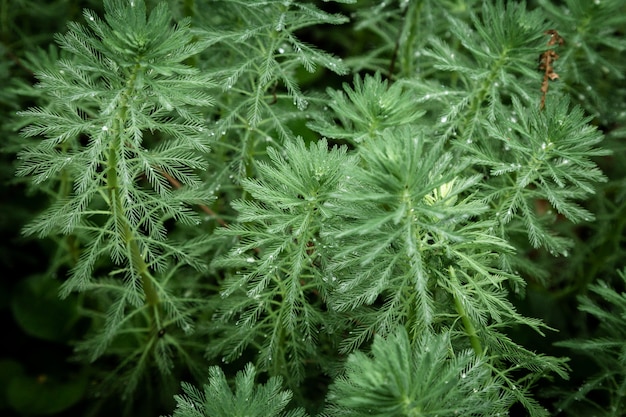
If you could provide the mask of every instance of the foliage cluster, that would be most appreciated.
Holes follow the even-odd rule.
[[[12,314],[8,344],[0,356],[0,409],[21,415],[252,416],[381,416],[626,415],[624,226],[626,222],[624,127],[626,120],[625,62],[626,6],[619,0],[456,1],[152,0],[56,1],[44,6],[35,1],[1,2],[0,68],[3,146],[2,230],[12,236],[3,246],[0,308]]]

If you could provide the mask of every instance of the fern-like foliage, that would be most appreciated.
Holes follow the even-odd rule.
[[[177,406],[172,417],[233,417],[237,416],[258,417],[302,417],[307,416],[303,409],[285,410],[292,396],[291,391],[283,390],[280,377],[272,377],[264,384],[255,384],[256,369],[249,363],[244,370],[237,373],[234,384],[236,391],[232,392],[222,370],[218,367],[209,367],[209,382],[201,392],[192,385],[187,383],[182,383],[183,394],[175,396]]]
[[[624,83],[625,66],[623,60],[614,58],[622,55],[626,49],[626,41],[620,33],[612,29],[626,25],[626,5],[618,0],[596,1],[589,2],[582,0],[567,0],[561,4],[540,0],[541,7],[554,23],[554,28],[558,28],[560,34],[565,40],[565,44],[559,50],[558,71],[565,83],[561,88],[567,90],[575,101],[606,126],[625,121],[624,107],[615,103],[621,103],[625,93],[624,89],[619,87]],[[608,92],[613,99],[607,100],[602,96]]]
[[[418,105],[414,112],[427,111],[415,123],[448,140],[446,146],[454,150],[455,155],[476,156],[471,169],[483,175],[484,191],[482,198],[489,203],[490,209],[485,212],[487,218],[497,220],[496,235],[519,249],[518,255],[503,254],[500,262],[507,272],[520,272],[546,282],[546,272],[519,255],[541,248],[556,255],[567,255],[571,249],[571,240],[557,234],[555,224],[558,214],[576,222],[593,221],[593,215],[579,206],[579,202],[592,194],[597,183],[606,180],[589,157],[606,155],[606,151],[595,148],[603,136],[588,124],[592,120],[584,117],[580,109],[569,105],[557,81],[574,82],[560,66],[564,45],[554,37],[560,27],[546,20],[547,14],[540,9],[529,10],[525,3],[483,2],[481,7],[471,4],[463,11],[426,1],[419,8],[405,10],[403,30],[441,15],[450,21],[450,33],[437,35],[437,31],[426,41],[417,41],[397,28],[397,58],[409,62],[396,68],[396,74],[390,74],[406,97],[414,97]],[[412,62],[402,50],[407,42],[418,48]],[[547,54],[553,59],[543,71],[537,59]],[[548,208],[539,210],[535,205],[538,200],[546,201]],[[415,68],[421,76],[403,72],[403,68]],[[571,171],[559,164],[574,164],[579,168]],[[332,131],[318,129],[331,137]],[[584,134],[585,140],[579,140],[579,134]]]
[[[328,137],[348,140],[354,143],[359,143],[365,140],[381,137],[383,132],[387,128],[408,125],[417,121],[425,112],[416,108],[413,102],[416,98],[410,93],[406,92],[400,84],[388,85],[388,81],[381,80],[381,76],[378,72],[373,76],[366,75],[363,80],[357,75],[354,79],[354,89],[345,82],[343,86],[345,92],[337,90],[328,89],[327,92],[330,98],[329,107],[333,110],[332,114],[339,118],[341,125],[337,125],[334,120],[321,120],[309,123],[311,128]]]
[[[595,216],[577,203],[595,192],[595,184],[605,181],[605,177],[591,158],[595,156],[608,155],[609,151],[595,147],[603,138],[601,133],[589,123],[591,119],[585,118],[580,108],[570,108],[568,99],[549,100],[544,112],[536,108],[524,109],[520,100],[513,98],[513,112],[498,115],[496,120],[487,124],[486,128],[491,140],[488,144],[478,144],[466,147],[475,157],[476,164],[488,166],[491,179],[487,183],[489,188],[487,199],[493,203],[500,228],[512,221],[511,231],[524,229],[533,247],[544,247],[553,253],[560,253],[567,256],[571,242],[552,234],[548,225],[554,221],[554,216],[538,214],[532,202],[540,199],[547,200],[557,213],[575,223],[592,221]],[[502,228],[500,234],[504,236],[506,232]]]
[[[268,149],[271,164],[258,162],[259,179],[243,179],[242,185],[252,199],[235,201],[234,206],[238,212],[238,223],[222,231],[221,235],[237,237],[238,242],[227,256],[215,262],[215,266],[231,268],[235,271],[225,282],[218,317],[228,324],[222,342],[211,347],[212,353],[225,355],[226,360],[237,358],[248,345],[259,347],[259,366],[275,375],[283,375],[289,384],[297,384],[303,380],[305,364],[319,364],[316,340],[324,322],[323,305],[329,281],[323,270],[331,249],[320,237],[327,221],[336,214],[332,204],[334,192],[343,187],[347,179],[346,173],[354,166],[356,160],[346,155],[346,148],[329,149],[326,140],[311,145],[308,149],[300,138],[294,143],[286,144],[284,156],[273,148]]]
[[[449,268],[455,269],[473,285],[500,288],[507,275],[497,268],[497,253],[510,250],[505,241],[484,233],[493,223],[476,220],[488,208],[480,201],[467,196],[480,180],[479,176],[466,177],[460,173],[468,166],[442,149],[442,142],[428,138],[421,132],[408,129],[386,130],[379,140],[367,142],[358,150],[363,164],[352,172],[351,179],[337,200],[343,217],[327,234],[336,238],[339,249],[333,259],[331,270],[341,278],[332,296],[331,305],[341,311],[350,311],[381,299],[382,307],[370,312],[352,313],[359,325],[343,343],[348,352],[376,333],[385,335],[400,321],[418,333],[438,322],[437,298],[441,296],[442,282],[450,282]],[[467,297],[468,303],[487,303],[479,307],[475,304],[472,312],[500,311],[505,314],[501,306],[489,306],[494,300]],[[486,324],[488,315],[474,314],[474,318]]]
[[[345,374],[337,378],[331,387],[328,397],[329,404],[323,415],[328,417],[353,416],[418,416],[422,415],[455,416],[461,415],[484,416],[506,415],[514,399],[503,387],[503,381],[491,375],[490,368],[470,351],[453,352],[449,333],[435,334],[425,333],[412,341],[404,329],[394,330],[386,339],[376,335],[370,355],[360,352],[354,352],[348,357]]]
[[[197,225],[200,221],[190,204],[211,202],[212,196],[203,189],[196,172],[205,168],[209,139],[203,117],[195,108],[209,106],[212,102],[207,93],[212,84],[208,78],[183,62],[206,46],[193,40],[188,20],[172,27],[167,7],[161,3],[148,16],[143,1],[105,1],[105,20],[88,10],[84,14],[87,26],[72,22],[67,33],[57,37],[58,44],[72,56],[39,73],[39,88],[54,99],[55,107],[33,108],[21,113],[31,121],[23,130],[23,135],[44,138],[20,153],[18,175],[30,176],[35,184],[59,181],[73,185],[70,193],[60,195],[47,210],[25,228],[25,233],[42,237],[57,234],[73,235],[78,243],[75,250],[79,253],[68,280],[62,284],[62,297],[75,290],[108,294],[103,330],[86,345],[92,360],[100,356],[120,333],[144,333],[150,335],[148,343],[142,344],[132,353],[121,353],[118,346],[112,350],[125,357],[133,372],[129,377],[126,393],[132,391],[146,366],[145,355],[153,355],[162,372],[170,373],[172,351],[182,347],[160,336],[170,324],[176,324],[186,332],[193,331],[189,314],[193,301],[180,299],[180,286],[172,272],[186,265],[202,269],[201,240],[177,242],[167,238],[170,219],[184,225]],[[115,266],[108,272],[110,279],[94,280],[95,270],[108,257]],[[177,268],[169,270],[174,262]]]
[[[341,59],[300,39],[297,34],[315,25],[339,25],[348,21],[343,15],[325,12],[311,2],[273,0],[267,1],[212,0],[207,2],[207,8],[198,10],[200,35],[211,42],[210,59],[205,61],[207,66],[204,70],[212,72],[222,91],[215,106],[220,115],[213,130],[215,137],[220,139],[215,150],[221,154],[227,155],[229,173],[241,178],[254,174],[255,156],[264,152],[264,147],[278,139],[294,139],[291,127],[294,122],[305,118],[304,110],[313,111],[308,105],[321,100],[301,90],[299,80],[299,71],[322,73],[327,70],[337,74],[346,74],[347,68]],[[353,1],[342,0],[337,3],[349,3]]]
[[[545,48],[544,18],[539,11],[527,11],[524,3],[508,3],[506,9],[502,1],[484,3],[481,11],[471,15],[471,25],[460,19],[450,18],[450,28],[454,41],[462,46],[453,50],[451,45],[440,38],[433,38],[423,52],[432,68],[438,72],[443,85],[439,87],[428,84],[418,88],[426,93],[425,99],[446,102],[445,107],[441,109],[441,121],[445,136],[456,137],[463,141],[475,141],[481,137],[481,121],[488,117],[492,119],[506,96],[517,95],[530,105],[535,101],[533,91],[540,91],[534,80],[539,77],[536,67],[537,58]],[[408,81],[420,85],[419,80]],[[444,74],[454,75],[447,78]]]
[[[618,271],[620,291],[602,281],[589,286],[591,294],[579,297],[579,309],[595,319],[599,324],[592,338],[559,342],[558,345],[570,348],[588,357],[596,366],[597,372],[590,377],[575,392],[568,395],[558,405],[560,411],[565,411],[568,415],[593,414],[601,416],[613,417],[624,416],[626,408],[626,354],[625,350],[626,330],[623,319],[626,314],[626,293],[623,288],[626,283],[626,271]]]
[[[562,360],[534,354],[515,343],[501,333],[504,327],[523,324],[541,332],[541,321],[521,316],[507,298],[506,282],[523,285],[519,277],[500,267],[500,257],[513,249],[493,232],[496,223],[481,217],[489,208],[477,195],[480,176],[466,177],[467,162],[454,160],[452,154],[444,151],[441,140],[428,140],[422,132],[400,129],[386,131],[383,138],[365,143],[359,149],[361,164],[352,171],[351,180],[337,196],[337,203],[342,214],[324,236],[335,241],[338,249],[328,266],[333,275],[339,277],[335,288],[329,297],[329,306],[345,314],[346,326],[352,328],[341,344],[343,352],[350,352],[375,334],[387,335],[401,322],[414,338],[423,333],[451,328],[459,331],[478,356],[489,351],[494,365],[512,389],[533,382],[524,378],[518,381],[510,373],[512,368],[526,368],[533,376],[540,369],[565,376]],[[535,415],[543,415],[543,410],[519,391],[514,393]]]

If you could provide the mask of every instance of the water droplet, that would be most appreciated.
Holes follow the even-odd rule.
[[[447,116],[443,116],[443,118],[442,116],[440,120],[441,122],[442,123],[446,123],[448,119],[448,117]]]
[[[464,371],[461,375],[461,378],[464,379],[468,376],[466,374]]]
[[[102,126],[101,130],[104,131],[108,131],[108,129],[109,131],[108,126],[104,125],[105,126]]]

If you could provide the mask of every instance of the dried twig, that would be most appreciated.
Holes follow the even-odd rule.
[[[559,78],[559,76],[554,70],[554,62],[560,57],[553,49],[549,49],[540,55],[539,63],[540,61],[539,70],[544,71],[544,76],[541,87],[542,97],[541,95],[540,109],[544,109],[545,105],[546,95],[549,88],[549,81],[553,81]],[[564,43],[564,39],[560,36],[556,30],[551,29],[544,33],[551,36],[547,44],[549,47],[555,45],[562,46]]]

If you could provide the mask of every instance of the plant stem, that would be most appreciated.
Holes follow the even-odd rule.
[[[400,32],[400,36],[403,41],[401,57],[400,56],[402,75],[404,77],[410,77],[414,75],[415,49],[415,44],[421,33],[420,17],[423,1],[412,1],[407,8],[402,29]]]
[[[126,215],[119,190],[118,171],[119,155],[123,153],[123,141],[128,102],[128,98],[133,90],[137,74],[141,70],[140,65],[136,65],[127,83],[127,88],[121,98],[118,113],[111,133],[112,139],[110,143],[107,163],[106,180],[112,212],[122,236],[122,240],[125,244],[129,253],[128,259],[130,266],[140,276],[145,299],[145,303],[150,306],[157,306],[159,302],[159,296],[153,284],[151,274],[142,254],[133,230]]]
[[[477,356],[481,356],[483,354],[483,350],[482,345],[478,336],[475,328],[472,322],[465,311],[462,303],[458,296],[455,295],[453,296],[454,300],[455,308],[460,317],[465,330],[470,340],[470,343],[473,349]],[[458,282],[455,271],[453,267],[449,267],[450,275],[452,279],[456,282]]]

